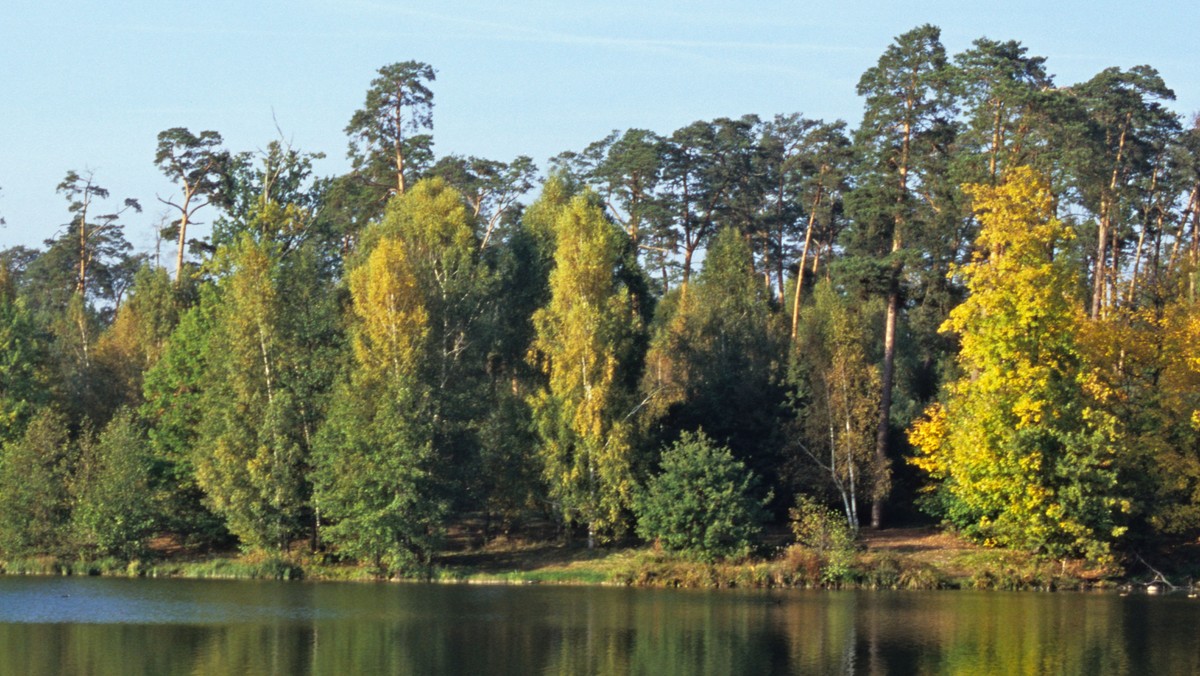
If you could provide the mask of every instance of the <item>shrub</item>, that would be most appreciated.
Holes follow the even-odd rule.
[[[634,503],[638,532],[643,538],[656,540],[666,549],[711,562],[719,558],[747,555],[761,528],[766,500],[758,501],[752,497],[755,480],[743,463],[735,459],[728,448],[717,445],[702,432],[685,434],[662,454],[660,474],[651,478]]]
[[[822,561],[821,570],[822,581],[829,583],[841,581],[850,576],[856,549],[855,534],[844,516],[807,496],[797,496],[797,506],[791,509],[789,513],[792,530],[798,544],[816,552]]]

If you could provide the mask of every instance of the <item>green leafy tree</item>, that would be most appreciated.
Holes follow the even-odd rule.
[[[1091,334],[1109,348],[1103,352],[1111,360],[1123,350],[1141,358],[1125,368],[1111,368],[1104,371],[1114,376],[1111,386],[1117,393],[1115,414],[1121,417],[1132,436],[1127,446],[1149,455],[1143,471],[1129,477],[1130,484],[1141,489],[1138,496],[1149,532],[1138,535],[1155,539],[1192,540],[1200,530],[1200,310],[1193,299],[1183,297],[1168,306],[1156,331],[1140,331],[1129,337],[1125,331],[1114,334],[1108,325],[1098,325]],[[1150,376],[1136,381],[1139,387],[1127,387],[1130,373]],[[1133,338],[1117,342],[1116,336]]]
[[[139,415],[150,426],[147,432],[152,459],[151,488],[164,510],[164,527],[185,534],[192,541],[211,542],[227,535],[222,520],[205,505],[196,470],[201,423],[206,415],[204,395],[211,382],[208,377],[210,360],[219,357],[219,347],[212,345],[216,315],[217,296],[214,286],[202,287],[200,302],[183,314],[165,344],[161,357],[145,374],[143,380],[143,401]]]
[[[536,310],[548,304],[550,297],[549,277],[554,265],[555,223],[578,189],[562,175],[554,174],[544,183],[540,196],[522,212],[520,220],[506,237],[505,242],[495,259],[497,295],[504,302],[489,304],[490,314],[487,321],[491,329],[493,358],[499,360],[493,372],[509,377],[511,387],[520,387],[539,375],[538,369],[531,369],[527,356],[535,335],[533,316]]]
[[[466,479],[467,502],[463,507],[482,509],[485,516],[485,537],[490,537],[497,525],[504,528],[518,523],[529,510],[545,504],[537,499],[546,495],[528,396],[545,385],[544,373],[526,359],[535,338],[534,313],[550,301],[549,275],[553,267],[554,224],[571,199],[573,188],[562,175],[554,175],[543,185],[541,196],[523,211],[518,222],[505,224],[498,232],[501,244],[489,248],[487,258],[495,273],[476,338],[486,349],[486,364],[472,359],[472,368],[479,369],[469,394],[476,398],[472,421],[478,456]]]
[[[22,437],[5,445],[0,456],[0,552],[7,558],[49,553],[62,553],[69,545],[68,531],[71,512],[71,500],[68,488],[75,449],[68,436],[67,419],[44,407],[30,421]]]
[[[326,521],[324,536],[345,554],[366,560],[389,572],[405,572],[428,563],[434,550],[445,505],[436,495],[434,479],[435,463],[429,387],[420,376],[430,334],[429,318],[417,274],[401,241],[386,235],[376,243],[366,260],[349,274],[355,321],[353,332],[354,364],[347,380],[337,387],[327,420],[317,439],[314,462],[314,501]]]
[[[946,403],[933,406],[909,434],[920,453],[913,462],[937,479],[945,517],[986,542],[1038,551],[1056,557],[1083,555],[1104,561],[1111,545],[1125,532],[1118,515],[1130,506],[1117,482],[1117,422],[1094,405],[1078,336],[1083,317],[1075,295],[1079,283],[1062,251],[1074,233],[1052,215],[1052,199],[1045,180],[1027,167],[1011,169],[998,187],[968,186],[981,227],[974,259],[959,270],[972,295],[952,312],[944,328],[961,336],[959,363],[964,375],[948,387]]]
[[[797,544],[814,552],[819,557],[822,582],[835,584],[849,578],[855,560],[857,529],[832,509],[811,497],[802,494],[797,496],[796,506],[789,510],[789,524]]]
[[[22,299],[17,296],[15,286],[6,266],[0,261],[0,446],[7,442],[21,437],[27,422],[44,400],[44,387],[37,368],[43,359],[32,314],[26,308]]]
[[[428,172],[432,175],[441,177],[461,194],[469,206],[474,220],[483,228],[479,248],[485,248],[494,243],[493,236],[506,217],[514,213],[518,207],[518,200],[533,187],[537,172],[536,166],[528,156],[519,156],[509,163],[475,157],[463,157],[451,155],[439,160]]]
[[[332,180],[313,177],[313,162],[324,158],[324,154],[306,152],[274,139],[261,151],[236,153],[224,161],[217,203],[224,213],[213,224],[212,247],[233,245],[244,232],[259,241],[273,241],[284,256],[310,243],[322,250],[330,249],[331,264],[341,263],[337,259],[349,249],[348,239],[357,231],[339,231],[340,226],[324,215],[333,207],[329,196]]]
[[[791,373],[800,433],[790,442],[803,453],[793,460],[799,474],[815,465],[836,492],[850,529],[856,532],[860,524],[859,501],[879,479],[876,474],[886,469],[879,466],[874,451],[875,427],[878,420],[879,376],[877,365],[871,364],[868,357],[870,330],[879,309],[878,304],[863,304],[840,295],[829,282],[824,281],[815,288],[812,301],[803,314],[797,341],[802,347],[794,353]]]
[[[45,241],[46,251],[26,257],[27,252],[14,252],[13,262],[22,266],[17,277],[19,294],[37,326],[41,346],[44,350],[45,383],[49,399],[56,401],[60,411],[67,415],[76,430],[85,418],[102,425],[116,407],[111,405],[108,373],[96,362],[94,351],[102,329],[119,309],[143,257],[130,254],[131,246],[125,238],[121,217],[127,210],[140,210],[135,200],[126,200],[124,206],[111,213],[102,213],[109,192],[96,184],[90,173],[69,172],[58,188],[68,199],[71,219],[57,236]]]
[[[618,284],[615,272],[622,259],[622,233],[608,221],[590,196],[576,196],[558,216],[555,226],[555,268],[550,277],[551,300],[533,316],[537,334],[530,356],[547,376],[547,385],[529,399],[540,442],[540,455],[551,497],[568,523],[580,522],[587,525],[589,547],[600,537],[622,533],[633,487],[631,401],[629,382],[630,357],[640,322],[634,310],[628,289]]]
[[[634,503],[638,534],[643,538],[656,540],[669,550],[682,552],[706,561],[749,554],[765,518],[764,501],[754,498],[756,479],[728,448],[720,446],[702,432],[685,432],[677,442],[662,453],[660,472],[650,478]]]
[[[474,231],[472,219],[460,194],[439,178],[419,181],[409,193],[395,201],[377,230],[380,235],[393,237],[403,245],[429,315],[431,336],[427,358],[431,368],[430,378],[438,390],[447,390],[454,381],[463,378],[468,355],[475,347],[475,330],[483,313],[491,282],[491,274],[480,254],[480,242]]]
[[[230,531],[249,549],[285,548],[298,528],[306,501],[305,448],[297,418],[300,403],[288,379],[291,344],[283,326],[285,307],[279,292],[279,262],[270,244],[260,244],[244,235],[237,245],[223,254],[229,266],[214,314],[213,334],[207,340],[210,352],[206,365],[199,438],[193,450],[197,478],[211,508],[226,519]]]
[[[134,407],[141,405],[144,374],[156,363],[163,353],[168,338],[178,322],[180,313],[176,304],[176,293],[165,270],[144,265],[135,275],[133,288],[127,301],[122,304],[111,323],[98,339],[94,350],[97,375],[105,380],[104,389],[114,410],[123,405]]]
[[[418,376],[429,388],[431,412],[434,422],[434,449],[443,468],[437,476],[459,507],[467,507],[483,497],[469,494],[473,476],[479,469],[477,423],[487,415],[486,380],[488,302],[494,297],[495,277],[484,257],[480,237],[476,234],[475,219],[461,195],[440,178],[419,180],[406,194],[394,200],[381,224],[364,241],[369,247],[372,236],[392,237],[402,245],[428,317],[428,339],[423,344],[426,350]]]
[[[651,413],[658,417],[662,438],[670,440],[683,431],[703,428],[719,443],[731,447],[736,457],[764,477],[779,460],[785,400],[779,356],[783,349],[782,337],[772,319],[770,294],[753,270],[752,252],[741,233],[728,227],[717,234],[708,249],[702,269],[687,294],[671,299],[676,308],[655,333],[643,382]]]
[[[130,410],[126,410],[115,416],[96,438],[85,438],[82,444],[77,468],[74,473],[72,523],[77,545],[86,551],[133,558],[145,553],[147,539],[159,523],[159,508],[150,485],[152,463],[147,440]]]

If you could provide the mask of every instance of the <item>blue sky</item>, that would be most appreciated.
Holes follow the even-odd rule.
[[[7,0],[0,9],[0,218],[0,249],[17,244],[38,246],[67,220],[66,202],[54,189],[67,171],[90,169],[115,198],[137,197],[146,211],[127,219],[127,236],[140,251],[152,247],[152,227],[164,212],[154,196],[170,197],[173,188],[152,166],[156,134],[173,126],[220,131],[232,151],[259,149],[282,132],[297,148],[328,154],[317,168],[326,175],[346,170],[344,128],[380,65],[410,59],[429,62],[435,69],[435,151],[507,159],[528,153],[543,167],[547,158],[565,150],[576,150],[614,130],[641,126],[664,134],[695,120],[754,113],[764,117],[797,111],[814,118],[859,120],[862,105],[854,86],[896,35],[925,22],[939,25],[948,51],[956,54],[978,37],[1020,40],[1032,54],[1045,56],[1060,85],[1086,80],[1105,67],[1151,64],[1179,96],[1174,109],[1188,116],[1200,110],[1200,44],[1193,35],[1200,22],[1200,4],[1192,0],[1132,3],[1039,0],[1011,2],[850,0],[842,2],[615,1],[403,2],[384,0],[247,0],[95,2]]]

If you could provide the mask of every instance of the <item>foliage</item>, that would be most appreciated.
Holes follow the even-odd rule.
[[[1050,213],[1051,196],[1044,180],[1029,168],[1010,169],[999,187],[969,186],[982,225],[973,262],[959,269],[972,295],[953,311],[944,329],[960,334],[962,345],[959,361],[965,376],[949,386],[946,403],[933,406],[910,434],[920,453],[913,461],[938,481],[945,496],[944,517],[986,542],[1040,551],[1055,557],[1083,555],[1102,560],[1126,528],[1119,525],[1118,514],[1129,507],[1117,484],[1115,422],[1090,403],[1085,367],[1077,339],[1082,318],[1074,292],[1078,287],[1065,257],[1058,255],[1073,233]]]
[[[214,331],[216,305],[215,288],[205,287],[201,302],[185,312],[165,343],[161,357],[143,376],[143,402],[139,415],[149,423],[148,436],[153,463],[151,485],[164,509],[164,525],[169,529],[189,534],[193,539],[207,540],[218,539],[225,533],[224,525],[203,502],[203,493],[197,479],[195,450],[200,436],[200,426],[205,414],[204,398],[210,361],[215,355],[209,341]]]
[[[484,227],[480,247],[495,245],[497,241],[493,236],[506,218],[517,211],[519,198],[533,188],[537,170],[531,158],[527,156],[519,156],[509,163],[475,157],[462,158],[454,155],[440,159],[430,170],[430,174],[441,177],[461,194],[469,206],[473,217]]]
[[[1200,311],[1200,122],[1184,128],[1164,78],[1151,66],[1106,69],[1081,84],[1057,83],[1046,60],[1014,41],[977,40],[957,56],[946,53],[938,27],[923,25],[899,35],[857,82],[865,109],[857,129],[792,113],[701,119],[672,130],[617,129],[579,151],[562,152],[532,205],[520,203],[539,181],[528,156],[505,161],[432,152],[434,68],[414,60],[380,67],[349,124],[351,173],[327,178],[315,174],[319,158],[277,139],[255,152],[226,152],[218,132],[161,131],[153,162],[176,185],[157,235],[179,235],[176,281],[133,249],[124,229],[138,202],[114,200],[89,171],[69,171],[58,186],[68,215],[41,250],[18,246],[0,252],[0,548],[6,554],[135,552],[144,545],[144,508],[187,548],[231,544],[230,529],[252,557],[276,556],[302,535],[388,575],[427,567],[443,531],[542,521],[588,528],[590,543],[626,532],[636,486],[654,470],[660,448],[699,428],[779,494],[837,497],[852,531],[868,498],[873,526],[911,516],[917,483],[932,477],[927,507],[978,539],[1039,554],[1105,560],[1125,547],[1146,555],[1200,535]],[[926,409],[908,439],[917,449],[914,465],[892,466],[907,448],[899,432]],[[818,555],[795,545],[796,567],[817,583]],[[716,566],[692,562],[685,583],[714,583]],[[900,569],[883,559],[871,585],[899,584]],[[205,205],[212,205],[210,237],[188,227]]]
[[[197,135],[182,127],[175,127],[158,133],[158,142],[154,161],[166,177],[179,184],[180,195],[172,200],[158,199],[180,216],[160,233],[165,236],[177,235],[176,276],[177,282],[181,284],[188,273],[184,268],[184,255],[187,244],[187,229],[196,211],[216,200],[222,188],[222,175],[226,173],[230,159],[229,153],[221,149],[222,137],[216,131],[206,130]]]
[[[20,437],[28,420],[42,403],[44,388],[39,381],[38,368],[44,358],[38,343],[36,329],[32,316],[21,299],[17,297],[5,266],[0,262],[0,445]]]
[[[790,373],[799,434],[791,442],[801,451],[791,461],[798,479],[806,478],[807,470],[815,465],[823,476],[822,484],[830,486],[838,493],[850,530],[856,530],[860,521],[858,499],[877,496],[887,478],[873,450],[879,415],[879,368],[869,362],[867,341],[879,307],[864,307],[839,294],[828,281],[821,281],[814,290],[811,304],[802,312]]]
[[[1106,413],[1120,421],[1120,481],[1131,501],[1129,522],[1131,546],[1141,548],[1153,543],[1191,541],[1200,530],[1200,419],[1195,412],[1200,410],[1200,364],[1197,348],[1200,343],[1200,322],[1195,304],[1184,297],[1162,307],[1120,311],[1103,319],[1087,322],[1079,337],[1092,365],[1093,388],[1105,395],[1099,404]]]
[[[58,553],[69,545],[68,537],[71,501],[68,489],[75,448],[68,437],[66,419],[50,409],[41,409],[31,420],[22,437],[5,445],[0,456],[0,554],[8,558],[47,553]]]
[[[197,445],[192,449],[197,480],[211,508],[225,518],[229,529],[248,549],[284,548],[297,528],[305,499],[304,448],[298,419],[301,403],[288,380],[291,345],[284,329],[285,299],[278,294],[280,263],[269,244],[258,244],[247,235],[222,255],[230,270],[220,289],[220,298],[207,348],[221,351],[208,358]]]
[[[586,195],[574,197],[558,216],[555,225],[555,270],[550,274],[550,302],[534,314],[536,337],[530,356],[548,378],[547,385],[530,398],[546,482],[566,521],[588,524],[590,544],[597,537],[620,533],[625,527],[624,510],[628,507],[633,489],[630,406],[627,372],[634,335],[640,328],[627,288],[617,285],[614,272],[621,258],[621,236]]]
[[[981,37],[974,41],[970,49],[955,56],[952,74],[961,101],[969,113],[959,140],[966,150],[961,161],[969,166],[965,172],[973,182],[996,183],[1007,166],[1032,165],[1049,139],[1050,128],[1043,115],[1048,106],[1052,79],[1045,69],[1045,58],[1027,55],[1028,50],[1017,41],[997,41]],[[1063,144],[1065,139],[1056,137],[1055,143]]]
[[[151,459],[146,438],[130,411],[126,410],[117,415],[95,438],[86,438],[82,441],[78,467],[73,478],[73,497],[72,524],[79,548],[105,555],[118,555],[128,560],[144,553],[147,538],[159,524],[159,507],[150,488]]]
[[[780,354],[784,351],[778,324],[774,324],[769,294],[753,271],[752,251],[742,234],[728,227],[715,236],[696,281],[671,301],[662,316],[651,348],[642,385],[649,403],[647,412],[657,418],[661,439],[672,440],[682,431],[703,427],[718,443],[729,446],[737,458],[761,476],[772,476],[772,468],[778,464],[776,451],[783,443],[777,436],[784,413]]]
[[[321,153],[309,153],[294,148],[289,144],[275,140],[259,151],[238,153],[224,160],[220,188],[213,197],[224,213],[213,222],[211,247],[232,246],[244,232],[259,241],[273,241],[285,255],[309,243],[316,243],[319,248],[326,249],[334,245],[335,227],[325,213],[333,209],[333,200],[329,197],[330,181],[313,177],[313,163],[325,156]],[[328,261],[328,265],[337,265],[336,259]],[[353,233],[337,233],[346,236]]]
[[[436,71],[426,63],[407,61],[390,64],[380,68],[367,93],[363,107],[355,112],[345,130],[351,138],[349,153],[355,172],[371,186],[389,190],[388,194],[403,194],[414,178],[426,168],[432,159],[432,138],[428,131],[432,129],[433,94],[427,85],[436,79]]]
[[[416,376],[428,389],[430,412],[434,421],[434,452],[445,468],[438,474],[445,492],[463,502],[471,501],[462,489],[478,468],[477,455],[480,444],[472,426],[487,414],[487,399],[478,395],[484,386],[488,302],[493,299],[496,278],[482,254],[482,242],[475,229],[476,222],[460,194],[440,178],[418,180],[404,195],[394,200],[380,225],[363,238],[369,248],[374,237],[391,237],[402,246],[420,302],[428,316],[426,327],[428,334]]]
[[[790,528],[798,544],[815,552],[819,556],[822,581],[828,584],[847,580],[851,573],[856,551],[856,530],[837,512],[805,495],[797,495],[796,506],[789,511]]]
[[[350,284],[356,321],[353,331],[354,368],[335,392],[328,420],[319,433],[314,454],[314,503],[329,522],[322,533],[346,555],[363,559],[388,572],[403,572],[429,563],[444,506],[433,493],[433,434],[428,387],[419,376],[429,337],[429,318],[414,267],[401,241],[386,236],[379,240],[363,265],[351,271]]]
[[[662,453],[660,473],[650,478],[634,503],[634,510],[638,520],[638,532],[643,538],[656,540],[669,550],[685,552],[702,560],[744,556],[750,552],[765,517],[763,510],[764,502],[753,498],[756,479],[727,447],[720,446],[702,432],[685,432],[677,442]]]
[[[141,212],[141,205],[135,200],[127,197],[115,212],[97,214],[97,201],[109,198],[109,191],[96,183],[92,172],[78,173],[72,170],[68,172],[56,189],[67,199],[72,217],[66,232],[56,240],[48,240],[46,244],[64,249],[72,270],[73,283],[69,289],[89,300],[95,297],[102,299],[119,298],[121,288],[126,285],[133,270],[126,263],[131,246],[125,239],[120,217],[128,211]]]
[[[100,336],[95,347],[95,363],[107,382],[105,389],[114,408],[121,405],[140,406],[143,387],[143,375],[154,366],[163,353],[168,338],[180,319],[173,287],[164,269],[144,266],[136,273],[130,296],[119,308],[111,324]]]
[[[954,245],[960,241],[960,220],[955,217],[955,187],[946,170],[947,149],[953,146],[956,131],[947,57],[937,27],[926,24],[899,35],[860,79],[857,90],[866,99],[863,120],[855,135],[858,160],[856,187],[846,199],[852,225],[844,238],[848,262],[859,270],[863,286],[886,299],[880,366],[879,416],[874,453],[880,470],[872,495],[871,525],[880,528],[883,523],[883,504],[891,489],[891,465],[897,455],[893,441],[893,401],[896,397],[898,349],[903,321],[910,315],[903,300],[915,280],[921,282],[916,291],[927,298],[944,279],[946,268],[957,252]],[[923,302],[916,307],[925,309],[930,304]]]

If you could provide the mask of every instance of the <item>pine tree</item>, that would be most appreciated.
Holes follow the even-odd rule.
[[[858,188],[849,200],[856,223],[850,248],[873,259],[867,266],[877,266],[887,303],[883,336],[883,350],[880,374],[880,413],[876,437],[876,462],[885,468],[892,461],[890,444],[898,329],[901,318],[904,275],[907,260],[914,256],[914,245],[932,221],[931,213],[945,207],[931,203],[939,176],[930,164],[953,131],[948,121],[952,112],[946,54],[940,39],[940,29],[926,24],[898,36],[873,67],[866,71],[858,84],[858,93],[866,98],[866,108],[856,141],[863,162]],[[890,474],[885,472],[872,490],[871,527],[882,527],[883,505],[891,489]]]

